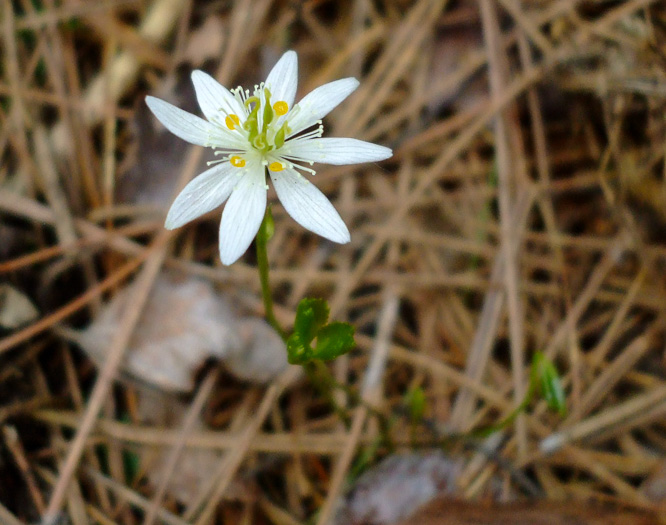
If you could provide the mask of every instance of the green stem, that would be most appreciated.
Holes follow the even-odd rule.
[[[353,388],[348,385],[339,382],[332,374],[324,362],[319,360],[313,360],[304,364],[303,367],[312,383],[317,387],[336,413],[346,425],[351,424],[351,417],[348,410],[344,406],[340,406],[335,399],[334,392],[336,389],[341,391],[346,395],[353,406],[362,406],[367,410],[368,414],[376,418],[379,426],[379,441],[386,444],[391,448],[393,448],[392,440],[390,435],[391,431],[392,422],[387,416],[364,400],[362,396]]]
[[[496,432],[501,430],[512,424],[519,414],[525,411],[531,401],[532,394],[529,391],[522,403],[517,407],[504,419],[498,423],[468,432],[465,436],[471,439],[476,439],[488,437]]]
[[[531,373],[528,389],[522,401],[508,416],[498,423],[467,432],[469,433],[462,435],[470,439],[478,439],[487,437],[494,433],[503,429],[512,424],[520,413],[525,412],[532,401],[537,388],[537,376]]]
[[[323,362],[315,360],[303,364],[302,366],[310,381],[319,391],[348,429],[351,423],[351,417],[347,409],[339,404],[335,398],[334,393],[334,389],[337,384],[337,382]]]
[[[273,301],[270,288],[269,275],[269,267],[267,251],[267,243],[272,235],[273,225],[273,221],[270,207],[268,207],[258,232],[255,243],[256,247],[257,263],[260,276],[261,287],[266,320],[286,343],[287,335],[280,325],[275,316],[273,309]]]
[[[316,360],[302,365],[311,382],[317,387],[341,419],[348,425],[350,421],[350,416],[346,408],[341,406],[337,403],[333,394],[335,389],[339,389],[346,393],[353,405],[364,405],[369,413],[378,419],[380,426],[380,435],[384,441],[390,443],[390,425],[385,415],[365,402],[357,392],[347,385],[341,384],[336,380],[323,362]],[[268,255],[267,254],[267,244],[273,233],[273,220],[270,207],[267,207],[265,215],[258,232],[255,240],[258,270],[260,275],[260,280],[266,320],[286,343],[289,336],[276,319],[273,308],[273,301],[270,288]]]

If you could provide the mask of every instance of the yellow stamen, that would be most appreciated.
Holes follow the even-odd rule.
[[[234,114],[230,114],[225,118],[225,122],[226,126],[231,130],[234,130],[236,126],[240,125],[240,121],[238,116]]]
[[[245,166],[246,162],[245,160],[238,156],[232,156],[230,159],[230,163],[235,167],[236,167],[240,168]]]
[[[284,166],[282,163],[278,162],[274,162],[269,165],[269,169],[272,171],[277,172],[284,170]]]
[[[277,101],[273,106],[273,108],[278,116],[280,116],[285,115],[288,111],[288,104],[284,101]]]

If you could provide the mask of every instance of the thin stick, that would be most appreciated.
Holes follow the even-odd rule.
[[[84,448],[86,440],[95,423],[97,416],[105,401],[106,397],[126,352],[130,338],[146,304],[153,282],[162,265],[166,252],[164,248],[171,237],[171,233],[165,230],[159,234],[148,250],[149,256],[135,283],[132,298],[126,310],[119,323],[119,328],[108,349],[108,357],[101,370],[90,397],[86,412],[69,451],[50,499],[44,518],[44,523],[54,523],[65,497],[69,483],[77,467]]]
[[[51,327],[83,307],[106,290],[114,286],[130,275],[150,254],[150,249],[146,249],[145,253],[132,260],[122,266],[98,285],[88,290],[55,312],[43,318],[31,325],[1,340],[0,341],[0,354],[4,353],[12,348]]]
[[[357,408],[354,414],[345,449],[336,463],[330,483],[326,500],[319,513],[317,525],[325,525],[329,523],[339,495],[342,489],[344,480],[355,453],[368,412],[367,405],[371,405],[377,398],[380,390],[383,373],[389,353],[389,342],[395,326],[399,302],[394,292],[387,292],[383,308],[379,318],[377,335],[365,378],[361,394],[364,403]]]
[[[594,416],[580,422],[565,430],[552,434],[542,441],[539,449],[546,454],[554,452],[569,443],[586,438],[621,422],[629,422],[643,417],[648,410],[652,412],[651,416],[655,417],[666,412],[666,384],[633,398],[623,403],[608,409]]]
[[[295,368],[290,368],[277,380],[273,382],[264,395],[255,415],[237,439],[236,445],[227,454],[224,459],[225,474],[223,478],[217,485],[214,492],[208,500],[206,505],[194,523],[196,525],[204,525],[209,522],[221,497],[227,489],[239,467],[247,454],[251,444],[276,400],[278,399],[285,387],[295,379],[301,369]]]
[[[497,116],[494,122],[499,193],[499,205],[502,240],[502,248],[504,256],[504,278],[509,318],[510,342],[514,405],[519,408],[525,396],[523,327],[524,323],[522,306],[518,293],[518,271],[517,246],[519,238],[516,234],[517,226],[512,213],[513,203],[511,188],[522,181],[512,180],[511,175],[518,168],[511,158],[508,109]],[[494,4],[489,0],[482,0],[481,5],[481,14],[488,57],[491,92],[494,100],[498,100],[505,87],[505,70],[503,57],[499,55],[501,37]],[[516,432],[518,437],[519,453],[523,456],[527,450],[527,437],[524,416],[518,411],[516,421]]]
[[[195,398],[189,407],[184,419],[176,441],[168,456],[164,461],[165,465],[164,469],[161,473],[162,477],[161,481],[153,497],[149,508],[144,520],[144,525],[151,525],[157,517],[161,502],[166,492],[171,477],[175,470],[178,461],[185,447],[186,440],[197,420],[200,414],[204,404],[210,395],[219,375],[219,369],[215,368],[208,375],[200,387]]]

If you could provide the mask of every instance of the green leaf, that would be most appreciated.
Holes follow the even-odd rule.
[[[426,402],[425,393],[421,387],[414,387],[407,392],[406,401],[408,405],[412,422],[418,422],[422,420],[425,412]]]
[[[294,325],[294,334],[298,333],[302,343],[309,345],[317,335],[319,331],[325,324],[329,315],[329,308],[327,303],[324,299],[306,298],[299,302],[297,309]]]
[[[341,323],[337,322],[326,324],[329,316],[329,308],[326,300],[314,298],[305,298],[299,302],[294,323],[294,331],[287,341],[288,360],[292,364],[304,364],[313,359],[328,361],[346,353],[355,346],[354,337],[354,328],[347,323]],[[311,347],[312,342],[316,337],[317,341],[315,350]]]
[[[334,359],[348,352],[355,346],[354,335],[354,327],[348,323],[338,322],[333,322],[321,328],[317,334],[317,342],[314,354],[314,358],[326,361]]]
[[[122,455],[126,482],[129,484],[133,484],[136,478],[140,471],[141,463],[139,455],[135,452],[128,450],[123,450]]]
[[[287,340],[287,352],[288,362],[291,364],[303,364],[311,360],[313,351],[312,350],[309,342],[304,342],[298,332],[294,332]]]
[[[545,400],[550,409],[557,412],[563,417],[567,414],[566,398],[557,369],[553,363],[540,352],[537,352],[534,357],[533,364],[533,369],[536,373],[538,379],[537,384],[541,395]]]

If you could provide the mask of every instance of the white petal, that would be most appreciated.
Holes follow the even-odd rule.
[[[264,216],[266,205],[266,191],[264,169],[262,165],[256,163],[242,175],[232,193],[224,209],[220,228],[219,245],[221,261],[226,265],[230,265],[243,255],[256,235]]]
[[[343,244],[350,241],[349,231],[337,212],[325,195],[308,180],[295,171],[289,169],[279,172],[270,172],[274,187],[282,204],[291,217],[303,227],[332,241]]]
[[[268,87],[271,93],[271,103],[273,104],[278,101],[285,101],[290,109],[294,101],[297,88],[297,76],[298,72],[297,55],[294,51],[286,51],[270,72],[265,82],[265,86]]]
[[[175,229],[221,205],[229,196],[238,180],[236,175],[239,169],[234,167],[228,162],[223,162],[202,173],[188,183],[174,201],[166,217],[165,226],[168,230]]]
[[[297,105],[298,110],[296,110],[293,118],[286,116],[291,130],[290,135],[293,135],[313,125],[319,120],[323,118],[353,92],[357,88],[359,84],[358,80],[350,77],[325,84],[315,89],[304,97]]]
[[[241,117],[244,115],[243,109],[232,93],[219,83],[213,77],[202,71],[196,70],[192,72],[192,79],[196,93],[197,99],[203,113],[209,121],[216,120],[222,122],[228,114],[235,114]]]
[[[215,132],[215,127],[208,122],[194,115],[182,110],[167,102],[151,96],[147,96],[146,101],[147,105],[160,122],[170,131],[182,139],[194,144],[205,146],[209,144],[209,137]]]
[[[392,157],[392,150],[386,147],[351,138],[318,138],[301,140],[297,138],[286,142],[284,146],[280,149],[279,154],[284,157],[293,157],[310,161],[335,165],[343,165],[379,161]]]

